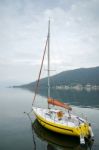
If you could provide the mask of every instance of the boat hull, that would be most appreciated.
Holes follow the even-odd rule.
[[[54,123],[50,121],[49,121],[41,116],[39,115],[34,111],[34,113],[38,121],[41,125],[49,130],[53,131],[54,132],[62,134],[67,135],[73,136],[80,137],[80,136],[83,132],[83,136],[87,138],[88,138],[90,133],[89,132],[89,128],[88,124],[83,124],[78,127],[71,127],[64,125],[60,125],[54,122]]]
[[[74,132],[72,129],[68,128],[64,128],[61,126],[56,125],[54,124],[53,126],[53,124],[46,121],[46,123],[44,119],[42,119],[38,116],[37,115],[37,119],[40,124],[44,127],[54,132],[67,135],[76,136],[78,135],[75,133]]]

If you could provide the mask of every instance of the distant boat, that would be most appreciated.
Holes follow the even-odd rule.
[[[38,78],[37,83],[35,90],[35,92],[33,100],[32,108],[35,115],[39,123],[44,127],[52,131],[62,134],[79,137],[80,138],[80,142],[81,144],[85,144],[85,138],[89,138],[89,137],[93,138],[93,134],[91,126],[88,121],[80,117],[73,114],[72,113],[72,109],[70,105],[68,104],[66,104],[56,99],[54,99],[49,95],[51,95],[50,92],[50,21],[49,19],[48,28],[48,33],[46,42],[42,59],[40,70]],[[38,90],[40,79],[41,74],[44,60],[46,51],[47,51],[48,55],[48,92],[47,103],[48,101],[48,108],[35,107],[34,104],[35,99],[36,101],[36,97]],[[51,105],[55,106],[59,106],[57,110],[56,107],[52,108],[49,107]]]

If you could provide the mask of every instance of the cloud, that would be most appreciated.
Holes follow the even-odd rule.
[[[48,19],[50,16],[51,22],[51,67],[59,72],[64,70],[76,68],[81,67],[90,67],[99,65],[99,47],[98,43],[99,35],[99,10],[98,8],[99,4],[99,0],[76,0],[78,1],[70,0],[64,0],[62,1],[58,0],[52,1],[44,0],[40,1],[36,0],[19,0],[15,1],[11,0],[0,1],[0,54],[1,52],[0,61],[0,72],[2,72],[2,80],[6,80],[8,75],[12,80],[13,78],[21,82],[35,80],[38,72],[41,59],[42,56],[47,34],[47,25]],[[10,68],[8,72],[6,72],[6,68]],[[22,74],[24,74],[24,78],[23,80]],[[47,62],[45,62],[46,67]],[[33,72],[31,71],[33,68]]]

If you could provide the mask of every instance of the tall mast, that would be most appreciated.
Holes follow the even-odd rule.
[[[49,19],[48,26],[48,99],[50,96],[50,21]]]

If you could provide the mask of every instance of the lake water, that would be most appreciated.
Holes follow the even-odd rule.
[[[86,116],[86,114],[88,119],[92,124],[92,126],[95,137],[95,139],[94,143],[89,143],[83,147],[80,146],[79,143],[78,139],[71,138],[66,136],[63,136],[50,132],[39,125],[37,121],[35,121],[35,116],[31,113],[31,117],[33,124],[31,127],[31,121],[27,115],[23,113],[25,112],[29,112],[31,110],[31,106],[33,97],[33,93],[27,90],[18,89],[6,88],[0,88],[0,150],[91,150],[89,149],[95,150],[99,150],[99,141],[98,143],[99,137],[99,92],[88,92],[90,93],[84,92],[77,92],[79,93],[73,92],[72,93],[65,91],[61,91],[57,94],[62,93],[63,98],[62,98],[64,102],[69,102],[72,104],[73,110],[76,114],[78,114],[82,116]],[[42,92],[42,96],[38,96],[37,97],[36,105],[44,107],[46,107],[47,103],[46,102],[46,98],[44,97],[44,92]],[[54,91],[53,94],[56,97],[54,94]]]

